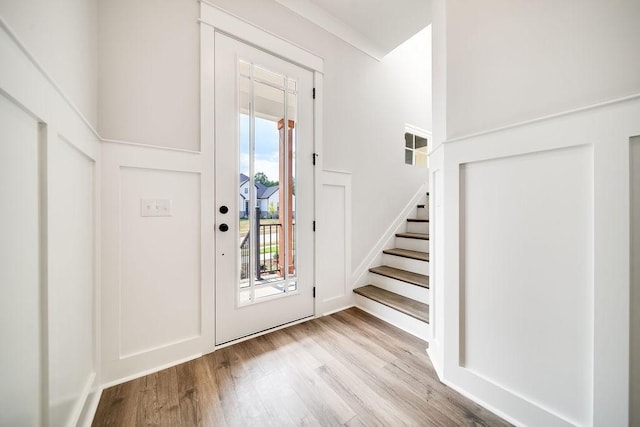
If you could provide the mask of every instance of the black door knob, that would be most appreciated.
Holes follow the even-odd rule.
[[[224,214],[228,213],[229,210],[227,206],[224,205],[219,208],[220,213]]]
[[[229,228],[229,226],[227,224],[224,223],[220,224],[219,229],[219,230],[223,232],[227,232]]]

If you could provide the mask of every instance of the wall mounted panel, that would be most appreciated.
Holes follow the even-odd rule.
[[[212,151],[209,146],[202,154],[126,144],[103,143],[102,148],[102,272],[101,317],[103,382],[111,385],[182,362],[213,350],[213,288],[213,206]],[[166,212],[143,211],[148,204],[142,201],[157,202],[170,209]]]
[[[201,214],[200,199],[200,174],[192,173],[124,167],[120,168],[120,261],[121,271],[119,287],[120,327],[120,357],[126,357],[170,345],[199,336],[201,332],[201,311],[200,220]],[[172,212],[169,217],[142,217],[141,200],[154,199],[170,201]]]
[[[630,264],[631,268],[630,311],[631,316],[630,333],[630,400],[629,404],[630,410],[630,426],[640,426],[640,136],[631,138],[630,155],[630,167],[631,239]]]
[[[351,282],[351,175],[347,173],[328,171],[322,171],[322,180],[321,193],[319,199],[321,201],[317,208],[317,231],[316,235],[317,261],[316,271],[318,290],[316,315],[322,315],[352,305]]]
[[[65,138],[58,137],[48,146],[49,168],[57,170],[49,179],[49,314],[49,363],[50,377],[49,392],[51,425],[67,425],[76,421],[95,375],[95,321],[94,316],[96,301],[95,273],[96,239],[96,164],[94,159],[88,156]]]
[[[3,241],[12,247],[10,256],[0,258],[17,268],[20,264],[11,260],[11,256],[18,256],[31,245],[31,234],[39,231],[33,224],[26,230],[21,229],[35,214],[40,216],[41,289],[36,294],[25,277],[16,295],[5,294],[3,300],[12,306],[9,310],[2,310],[2,325],[19,325],[26,315],[34,328],[42,318],[42,348],[28,350],[9,344],[6,356],[17,359],[16,366],[2,365],[20,378],[15,381],[8,375],[1,375],[4,384],[12,385],[11,397],[0,399],[10,409],[0,408],[0,425],[39,425],[39,422],[4,422],[2,416],[8,416],[41,397],[41,411],[29,409],[30,417],[42,417],[42,425],[73,425],[86,423],[92,416],[99,394],[100,374],[96,352],[100,341],[97,325],[99,298],[98,288],[99,254],[99,216],[96,209],[99,197],[100,148],[97,135],[82,112],[95,119],[90,103],[95,94],[90,85],[92,58],[85,58],[83,65],[71,60],[76,70],[71,81],[66,73],[69,63],[52,70],[43,68],[51,64],[34,55],[26,46],[32,47],[39,56],[41,52],[35,46],[60,47],[50,52],[60,60],[60,53],[69,52],[76,56],[80,50],[57,44],[68,36],[91,27],[91,4],[76,8],[70,2],[56,6],[56,12],[73,19],[83,16],[90,19],[71,30],[60,27],[60,33],[53,34],[32,23],[47,15],[46,28],[60,24],[41,10],[24,20],[22,5],[8,6],[7,13],[0,20],[0,90],[3,113],[9,112],[4,107],[7,100],[19,114],[6,116],[15,119],[22,116],[33,132],[40,134],[20,141],[24,134],[16,133],[15,122],[7,122],[0,126],[2,149],[23,151],[33,149],[40,140],[40,152],[28,152],[28,163],[21,166],[19,157],[1,154],[0,162],[7,162],[1,169],[8,176],[1,181],[10,186],[11,193],[3,194],[2,224],[9,230],[9,234],[2,233]],[[12,192],[18,191],[31,198],[33,194],[26,179],[8,178],[15,166],[21,168],[21,173],[39,181],[39,203],[26,209],[21,201],[12,199]],[[29,381],[41,372],[42,377],[37,390],[29,390],[27,396],[20,396],[19,381]],[[93,38],[90,33],[84,38],[73,37],[73,47],[82,46],[81,52]],[[82,111],[70,101],[69,95],[55,83],[59,78],[62,83],[74,82],[65,87],[76,101],[81,102]],[[11,233],[20,233],[19,242],[10,242]],[[24,329],[22,338],[30,339],[30,330]],[[34,358],[40,359],[40,366],[33,368]],[[53,78],[47,71],[62,71]],[[40,8],[34,1],[27,8]],[[12,270],[3,268],[1,274],[7,274]],[[39,308],[35,315],[30,308],[35,306]],[[31,268],[31,274],[37,274],[37,268]]]
[[[46,354],[41,342],[43,327],[41,305],[42,292],[40,272],[40,223],[39,206],[40,202],[39,147],[40,136],[38,121],[0,93],[0,198],[3,208],[0,224],[0,280],[3,295],[0,299],[0,340],[4,349],[0,355],[0,425],[40,425],[43,408],[42,399],[46,394],[41,387],[46,383],[41,363]]]
[[[432,360],[436,360],[435,365],[437,370],[441,365],[442,361],[441,347],[441,343],[443,339],[443,327],[440,321],[439,311],[442,307],[443,285],[443,259],[440,255],[444,253],[444,242],[440,235],[442,231],[434,225],[444,221],[443,211],[444,203],[443,204],[442,172],[441,167],[442,155],[441,150],[438,154],[430,157],[431,172],[431,176],[430,180],[431,184],[429,201],[430,201],[429,247],[430,259],[429,268],[430,286],[430,308],[429,312],[430,318],[430,325],[432,329],[432,337],[429,348],[434,348],[437,354],[432,354]]]
[[[485,379],[577,424],[587,424],[590,417],[593,336],[593,164],[591,147],[583,146],[470,163],[461,165],[460,188],[460,239],[461,323],[460,364]]]

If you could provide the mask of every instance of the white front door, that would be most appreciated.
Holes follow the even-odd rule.
[[[217,32],[215,38],[215,187],[216,209],[216,344],[221,344],[313,315],[313,258],[314,177],[312,164],[313,138],[312,72]]]

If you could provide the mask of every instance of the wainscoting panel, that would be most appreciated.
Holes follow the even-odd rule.
[[[593,167],[592,146],[580,146],[463,164],[460,168],[460,365],[488,381],[579,425],[588,424],[591,399],[593,331]]]
[[[430,217],[429,228],[429,250],[430,258],[429,267],[430,293],[429,308],[430,324],[432,336],[429,342],[428,353],[438,376],[442,378],[443,349],[444,337],[444,322],[440,314],[444,306],[444,256],[444,244],[442,227],[445,220],[444,214],[443,169],[443,147],[440,146],[429,154],[430,173],[429,202]]]
[[[323,315],[343,308],[353,304],[352,290],[350,285],[351,269],[351,177],[349,173],[330,171],[324,170],[321,175],[322,184],[320,197],[317,199],[321,201],[317,207],[316,248],[317,252],[316,273],[317,280],[316,309],[316,315]]]
[[[630,175],[631,215],[631,246],[630,261],[631,269],[630,310],[631,316],[630,335],[631,339],[630,346],[630,426],[640,426],[640,136],[631,137],[630,154]]]
[[[189,359],[213,350],[213,244],[212,180],[204,180],[205,154],[105,142],[102,147],[103,163],[103,225],[102,314],[104,383],[115,383]],[[170,210],[160,216],[149,216],[143,211],[149,201],[167,203]]]
[[[436,206],[435,257],[443,258],[443,269],[436,268],[436,292],[444,292],[443,299],[436,297],[435,324],[443,327],[442,355],[432,350],[442,381],[516,424],[554,426],[629,425],[630,300],[630,213],[635,175],[630,174],[630,138],[640,134],[640,95],[449,141],[436,150],[436,157],[442,155],[443,213],[439,216]]]
[[[7,25],[0,18],[0,105],[0,164],[0,189],[4,208],[1,224],[2,247],[0,283],[16,285],[4,290],[0,323],[14,327],[1,329],[4,333],[21,335],[17,342],[12,341],[15,336],[0,338],[9,351],[3,352],[0,394],[0,425],[82,425],[93,417],[92,403],[99,394],[100,377],[98,350],[100,340],[98,327],[99,287],[99,192],[100,150],[98,137],[92,126]]]
[[[57,172],[50,175],[48,190],[49,194],[49,240],[49,359],[50,379],[49,390],[50,412],[50,425],[67,425],[76,423],[95,378],[96,348],[96,320],[94,315],[96,303],[96,209],[97,196],[96,153],[86,153],[67,138],[52,134],[52,142],[48,146],[48,167]]]
[[[120,171],[120,268],[119,298],[120,314],[120,357],[125,358],[133,355],[194,338],[200,335],[201,276],[200,253],[200,175],[193,173],[122,167]],[[170,200],[172,213],[165,217],[143,217],[141,210],[144,199]]]
[[[42,360],[45,354],[41,339],[46,330],[46,324],[43,320],[41,305],[44,298],[41,273],[40,201],[41,193],[39,179],[40,134],[38,121],[22,109],[20,105],[0,94],[0,196],[3,208],[0,226],[0,282],[3,286],[0,300],[0,340],[4,349],[0,354],[0,425],[41,425],[44,408],[42,400],[46,393],[42,386],[46,383],[46,371],[43,371]]]

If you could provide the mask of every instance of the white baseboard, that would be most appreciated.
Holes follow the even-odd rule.
[[[188,362],[202,356],[207,353],[198,353],[192,355],[185,358],[180,359],[164,364],[121,378],[108,382],[102,385],[102,389],[106,389],[138,378],[158,372],[162,370],[176,366],[180,364]]]
[[[98,387],[94,392],[89,394],[87,401],[85,403],[79,419],[76,426],[81,427],[91,427],[104,389],[103,387]]]
[[[68,419],[68,426],[76,426],[80,424],[80,419],[84,408],[89,397],[95,381],[96,377],[96,373],[92,371],[89,375],[81,392],[76,401],[70,416]]]
[[[439,381],[444,383],[443,377],[442,367],[440,363],[440,360],[437,354],[439,351],[438,344],[434,341],[429,342],[429,346],[426,350],[428,356],[431,362],[438,377]]]
[[[471,400],[481,406],[515,426],[523,426],[525,425],[518,421],[501,411],[497,409],[493,406],[488,404],[483,400],[478,398],[474,395],[461,388],[460,388],[446,380],[440,379],[441,382],[463,396]]]
[[[331,315],[348,309],[351,308],[355,307],[354,303],[340,308],[336,309],[323,313],[316,317],[321,317]]]

